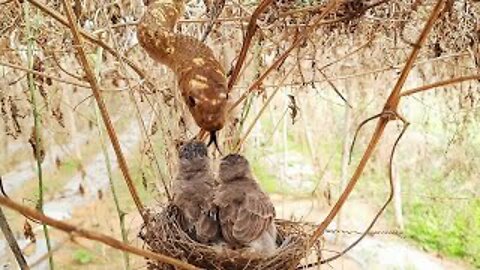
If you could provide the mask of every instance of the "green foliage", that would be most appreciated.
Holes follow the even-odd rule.
[[[71,174],[75,173],[79,168],[80,164],[78,161],[74,160],[68,160],[63,163],[62,164],[60,168],[62,170],[66,173]]]
[[[424,202],[417,202],[411,205],[407,210],[408,222],[406,228],[406,233],[408,237],[416,241],[429,250],[433,250],[438,251],[448,256],[461,258],[470,262],[475,266],[480,268],[480,199],[476,199],[467,203],[445,204],[438,204],[433,206]]]
[[[87,264],[91,263],[93,260],[93,256],[88,250],[82,249],[76,249],[73,254],[73,258],[76,263],[84,265]]]
[[[254,174],[260,183],[260,185],[264,191],[270,193],[274,193],[279,191],[277,185],[275,176],[269,172],[265,166],[260,162],[257,159],[253,161],[252,167]]]

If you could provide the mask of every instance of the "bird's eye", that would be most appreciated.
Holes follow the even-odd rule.
[[[196,101],[194,97],[190,96],[188,96],[188,100],[189,106],[194,107],[196,105]]]

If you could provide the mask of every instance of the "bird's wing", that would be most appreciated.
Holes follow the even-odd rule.
[[[244,200],[237,212],[236,218],[234,221],[232,233],[233,237],[240,243],[248,243],[256,239],[270,226],[275,216],[275,210],[267,195],[262,192],[247,192]]]
[[[213,240],[217,237],[219,229],[219,225],[217,219],[217,214],[215,210],[216,209],[211,209],[207,212],[202,212],[196,224],[196,231],[197,237],[200,242],[207,242]]]
[[[221,185],[217,190],[214,196],[214,203],[218,209],[218,218],[219,218],[222,235],[226,242],[234,245],[238,244],[232,233],[233,231],[233,226],[236,219],[238,208],[238,203],[236,199],[241,192],[232,189],[228,186]]]
[[[195,226],[196,226],[197,237],[200,242],[207,242],[215,239],[219,231],[218,208],[214,205],[213,200],[213,187],[209,187],[209,189],[203,191],[202,193],[204,196],[202,202],[199,201],[200,214]]]

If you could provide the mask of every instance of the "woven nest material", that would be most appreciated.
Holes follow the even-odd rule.
[[[175,206],[169,205],[164,208],[159,210],[154,209],[147,210],[146,221],[141,230],[139,236],[147,245],[151,251],[163,254],[184,261],[201,268],[208,269],[226,269],[230,270],[243,269],[289,269],[297,265],[300,260],[306,256],[306,242],[308,235],[309,226],[289,221],[276,220],[276,224],[279,235],[283,243],[274,255],[266,257],[260,254],[256,254],[240,250],[234,250],[218,246],[214,247],[196,242],[186,233],[181,229],[178,223],[178,210]],[[148,260],[148,270],[164,270],[176,269],[173,267],[159,262]]]

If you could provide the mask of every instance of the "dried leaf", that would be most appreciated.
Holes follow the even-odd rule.
[[[65,128],[65,122],[63,113],[60,108],[60,105],[59,105],[54,108],[53,108],[51,112],[54,117],[57,121],[57,122],[61,127]]]
[[[152,124],[150,135],[152,135],[152,136],[156,134],[158,131],[158,123],[156,119]]]
[[[25,220],[24,226],[23,229],[24,229],[23,231],[25,239],[27,239],[34,243],[36,242],[36,238],[34,233],[33,232],[32,227],[28,221],[29,220]]]
[[[57,169],[61,167],[63,163],[59,157],[57,156],[55,159],[55,164],[57,168]]]
[[[36,134],[36,132],[35,128],[32,128],[32,132],[30,137],[29,142],[32,148],[34,158],[42,163],[43,163],[46,153],[44,148],[43,141],[41,136]]]
[[[142,184],[145,190],[149,189],[148,188],[148,183],[146,175],[144,171],[143,170],[141,171],[142,177]]]
[[[296,101],[295,96],[291,95],[289,95],[288,94],[289,100],[290,98],[288,107],[290,111],[290,115],[292,122],[292,126],[296,122],[299,111],[300,108],[298,106]]]
[[[79,193],[83,196],[85,194],[85,190],[82,184],[80,182],[78,189]]]

